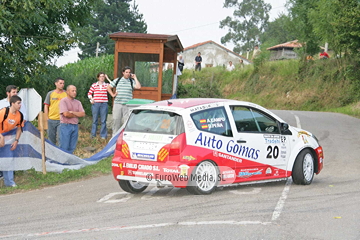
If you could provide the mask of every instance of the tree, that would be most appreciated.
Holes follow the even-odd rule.
[[[268,26],[265,30],[265,31],[261,36],[262,42],[267,45],[272,46],[282,43],[283,43],[297,39],[297,36],[293,34],[293,33],[290,28],[290,17],[284,14],[282,14],[272,22],[269,22]]]
[[[292,28],[293,35],[297,36],[298,41],[304,44],[302,50],[304,54],[313,55],[319,52],[320,41],[319,37],[315,34],[314,30],[314,26],[311,22],[311,16],[308,14],[316,8],[317,1],[309,0],[288,0],[288,9],[291,20],[290,30]]]
[[[9,83],[24,86],[28,83],[36,79],[36,75],[44,71],[46,66],[52,58],[57,57],[62,55],[64,51],[69,50],[77,42],[76,29],[83,26],[86,22],[89,13],[94,0],[44,0],[40,1],[18,0],[2,0],[0,7],[0,59],[1,89]],[[74,31],[67,31],[67,28]]]
[[[359,53],[360,45],[360,2],[356,0],[319,0],[314,8],[309,13],[314,32],[322,42],[328,42],[332,49],[337,53],[346,52]]]
[[[109,34],[116,32],[126,32],[147,33],[147,25],[143,19],[143,15],[139,13],[135,0],[131,7],[129,3],[133,0],[99,0],[94,9],[89,25],[81,30],[81,42],[78,47],[83,51],[79,56],[82,59],[95,56],[97,43],[98,41],[100,45],[99,54],[114,54],[114,50],[115,42],[109,38]]]
[[[229,16],[220,22],[220,28],[228,27],[229,31],[225,36],[221,38],[221,43],[225,43],[232,42],[235,46],[233,50],[236,52],[246,51],[248,48],[251,49],[258,43],[260,34],[264,31],[268,23],[269,17],[269,12],[271,9],[271,5],[266,3],[262,0],[244,0],[239,2],[238,0],[225,0],[224,7],[226,8],[230,8],[234,7],[235,9],[233,14],[233,18]]]

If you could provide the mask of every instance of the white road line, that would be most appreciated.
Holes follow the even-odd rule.
[[[113,192],[115,193],[110,193],[105,196],[97,201],[99,203],[112,203],[125,202],[127,201],[135,195],[125,192]],[[113,197],[117,195],[123,195],[125,196],[119,199],[115,199],[109,200]]]
[[[296,115],[294,115],[294,116],[296,120],[296,122],[297,128],[301,128],[301,125],[299,117]]]
[[[152,199],[159,199],[164,198],[160,196],[158,197],[153,197],[153,195],[160,189],[156,187],[154,187],[149,191],[146,194],[140,198],[143,200]]]
[[[288,178],[288,179],[283,190],[282,195],[281,195],[273,213],[272,217],[272,221],[274,221],[278,219],[282,211],[288,194],[292,183],[292,178]],[[298,116],[292,113],[294,115],[296,122],[297,128],[301,128],[301,124],[300,120]]]
[[[286,183],[282,193],[276,206],[272,216],[272,221],[274,221],[278,219],[283,209],[288,193],[289,192],[292,181],[292,178],[288,178],[287,182]]]
[[[110,193],[105,196],[97,201],[98,202],[105,202],[111,198],[112,197],[116,195],[121,194],[121,192],[113,192],[115,193]]]
[[[166,196],[173,196],[181,189],[179,188],[174,188],[176,187],[172,188],[170,192],[166,194],[168,195]]]
[[[21,237],[25,238],[34,237],[44,236],[59,235],[75,233],[81,233],[87,232],[89,233],[94,232],[117,231],[128,230],[139,229],[156,228],[172,226],[180,226],[178,225],[184,226],[207,225],[242,225],[246,226],[247,225],[268,225],[272,224],[271,222],[249,221],[202,221],[200,222],[188,222],[168,223],[150,224],[146,225],[128,226],[121,226],[107,227],[99,228],[77,229],[73,230],[53,231],[37,233],[21,234],[10,234],[0,235],[0,239],[2,238],[6,238]]]

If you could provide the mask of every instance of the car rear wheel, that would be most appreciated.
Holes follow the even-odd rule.
[[[135,181],[121,180],[119,180],[119,184],[122,189],[127,192],[132,193],[134,194],[143,192],[148,186],[148,184]]]
[[[205,194],[211,194],[215,189],[217,185],[218,181],[217,177],[218,173],[218,171],[217,167],[213,162],[209,161],[203,161],[197,166],[190,177],[190,179],[187,188],[188,192],[198,195]]]
[[[295,163],[293,167],[292,175],[293,181],[296,184],[308,185],[312,182],[314,175],[314,159],[313,155],[309,149],[304,149],[306,150],[301,151],[297,157]]]

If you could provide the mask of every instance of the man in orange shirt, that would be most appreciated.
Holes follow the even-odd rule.
[[[2,108],[0,111],[0,147],[5,147],[5,139],[2,134],[10,131],[17,127],[16,135],[15,140],[11,145],[10,151],[16,149],[22,132],[22,128],[24,125],[22,119],[23,117],[19,110],[20,110],[21,106],[21,100],[20,96],[15,95],[10,98],[10,107],[6,108]],[[12,187],[17,187],[13,179],[14,177],[14,171],[3,171],[4,180],[5,186]],[[7,117],[5,115],[7,111]]]

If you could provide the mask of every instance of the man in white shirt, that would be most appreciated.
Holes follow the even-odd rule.
[[[0,101],[0,109],[10,106],[10,98],[13,96],[18,94],[18,90],[17,86],[13,85],[9,85],[6,87],[6,91],[7,97],[1,100]],[[24,119],[27,120],[26,112],[26,108],[25,108],[24,104],[22,104],[20,110],[20,111],[23,115]]]
[[[232,63],[232,61],[229,61],[229,65],[227,66],[227,70],[230,71],[234,70],[235,68],[235,67]]]

